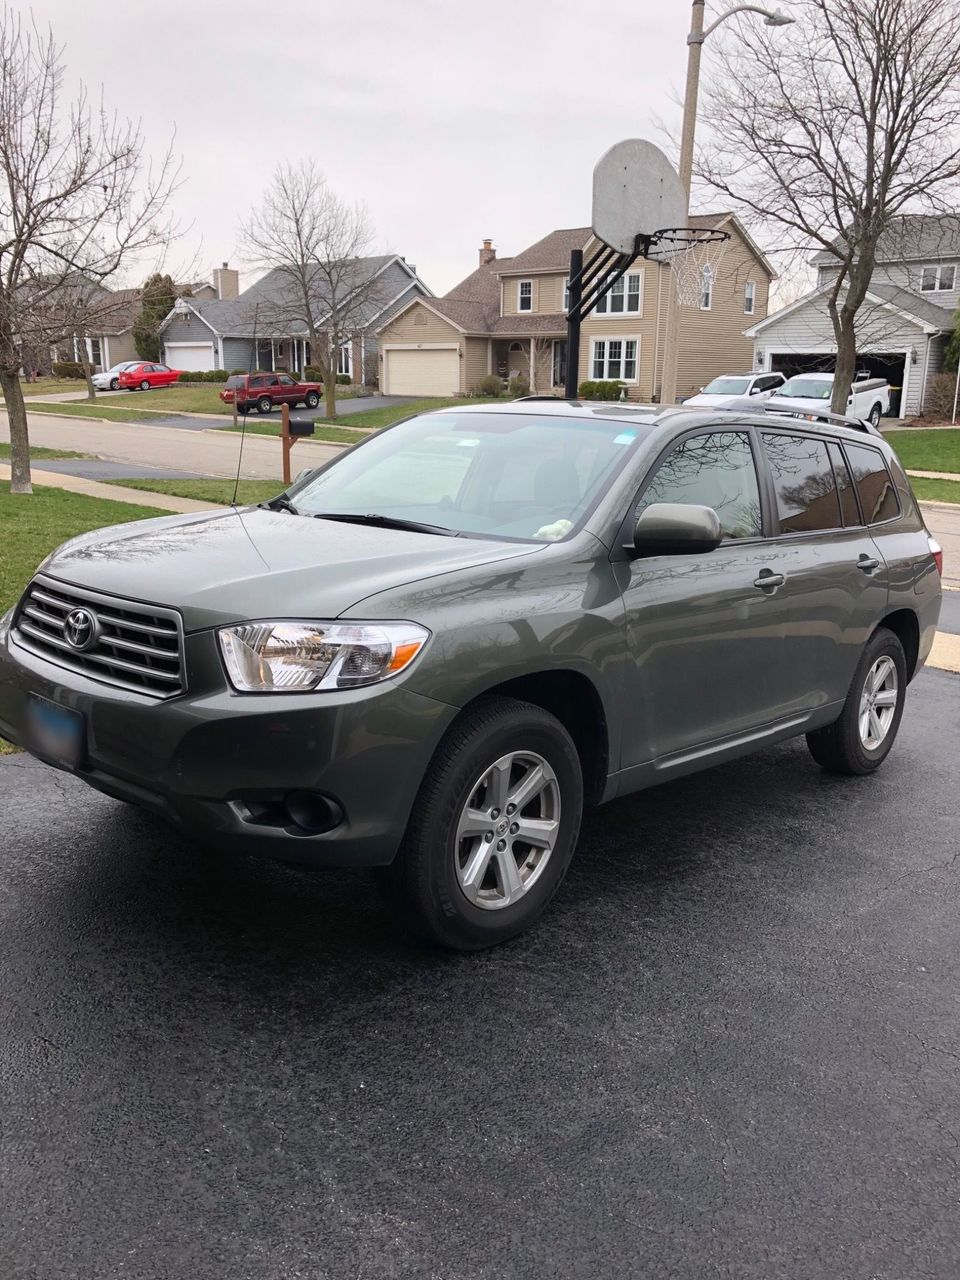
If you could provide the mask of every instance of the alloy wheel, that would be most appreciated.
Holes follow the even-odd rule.
[[[895,717],[898,698],[898,678],[896,665],[891,657],[884,655],[877,659],[868,671],[861,695],[858,722],[860,740],[865,750],[876,751],[886,738]]]
[[[531,889],[544,870],[556,846],[560,828],[561,797],[556,774],[545,758],[533,751],[517,751],[502,756],[479,777],[471,789],[458,821],[455,853],[458,882],[465,897],[476,907],[494,911],[514,904]]]

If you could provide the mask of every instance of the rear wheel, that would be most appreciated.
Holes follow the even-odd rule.
[[[248,412],[248,408],[247,404],[237,405],[237,410],[238,414],[242,415],[246,415]]]
[[[840,717],[832,724],[807,735],[808,746],[815,760],[828,771],[848,775],[864,775],[878,768],[893,746],[902,716],[907,682],[906,660],[900,640],[893,632],[880,627],[865,646]]]
[[[149,389],[150,385],[149,380],[144,379],[139,383],[140,390],[145,391]]]
[[[579,833],[583,800],[582,774],[576,747],[562,724],[538,706],[508,698],[492,697],[477,704],[453,726],[437,750],[416,799],[404,840],[394,864],[377,872],[387,897],[419,932],[444,945],[458,950],[477,950],[503,942],[529,927],[551,900],[566,873]]]
[[[257,406],[258,411],[262,414],[269,414],[272,409],[272,400],[267,396],[263,396],[258,399]]]
[[[878,427],[881,418],[882,410],[881,405],[878,403],[871,408],[869,415],[869,421],[874,428]]]

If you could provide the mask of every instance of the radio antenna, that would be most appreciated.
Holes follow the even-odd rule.
[[[237,470],[235,481],[235,486],[231,505],[235,508],[238,504],[238,495],[242,466],[242,461],[247,413],[242,414],[241,433]],[[252,374],[256,365],[258,361],[258,346],[257,327],[259,303],[255,303],[254,315],[252,352],[248,364],[252,364],[254,368],[249,368],[248,372]],[[235,390],[235,404],[236,400],[237,390]]]

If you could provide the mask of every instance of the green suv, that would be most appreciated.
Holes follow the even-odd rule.
[[[584,808],[804,734],[817,763],[836,772],[865,775],[883,762],[897,734],[906,688],[931,649],[940,607],[940,550],[928,534],[904,473],[883,439],[840,423],[825,425],[763,412],[666,409],[529,400],[498,406],[456,407],[418,416],[363,441],[264,506],[150,520],[80,535],[46,558],[16,607],[0,623],[0,734],[110,795],[150,808],[206,841],[312,865],[372,865],[390,899],[425,933],[454,948],[478,948],[505,940],[529,925],[557,891],[575,849]]]

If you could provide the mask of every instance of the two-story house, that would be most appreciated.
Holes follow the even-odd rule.
[[[296,319],[302,306],[299,297],[292,301],[288,273],[275,268],[241,293],[237,271],[224,266],[215,272],[215,289],[181,299],[160,325],[166,364],[185,371],[223,369],[302,372],[313,362],[308,330],[302,319]],[[357,294],[350,306],[349,337],[345,337],[338,353],[338,373],[355,382],[376,383],[378,362],[377,327],[416,298],[434,296],[418,275],[415,267],[397,254],[356,259],[353,269]],[[322,276],[317,272],[315,297],[311,296],[315,325],[322,333],[330,318],[330,301],[325,298]]]
[[[880,238],[870,290],[857,318],[858,365],[874,376],[885,376],[895,390],[891,411],[903,418],[922,412],[929,379],[943,368],[944,351],[960,300],[960,215],[933,216],[909,215],[896,219]],[[836,347],[827,299],[838,272],[838,258],[828,251],[820,251],[811,259],[818,272],[816,288],[745,331],[754,344],[754,368],[788,373],[835,368]]]
[[[512,258],[498,259],[490,240],[484,240],[476,270],[442,298],[414,299],[380,329],[380,387],[386,394],[453,395],[470,393],[487,374],[507,380],[520,374],[538,394],[562,390],[566,377],[567,343],[566,313],[570,252],[582,248],[587,256],[596,246],[590,227],[556,230]],[[677,395],[690,395],[716,375],[748,370],[753,355],[751,342],[743,336],[743,327],[766,314],[772,268],[733,214],[693,215],[694,224],[727,230],[731,239],[704,261],[696,304],[681,308]],[[645,401],[660,399],[668,307],[675,281],[668,265],[639,258],[582,325],[578,379],[622,381],[630,399]]]

